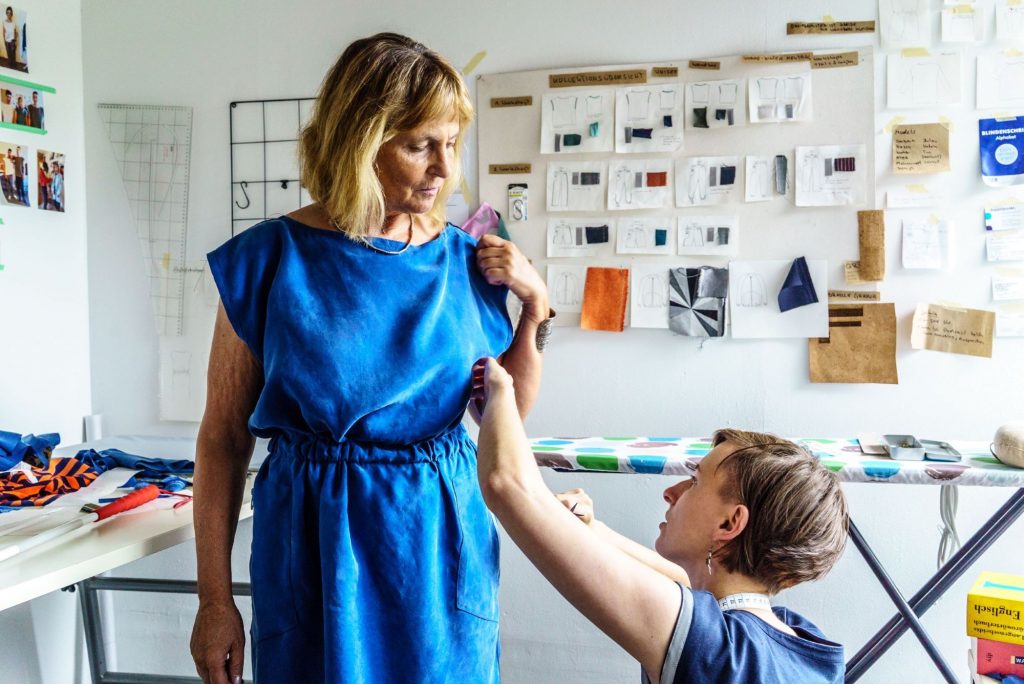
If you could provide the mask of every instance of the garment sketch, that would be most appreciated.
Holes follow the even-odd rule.
[[[659,105],[661,110],[666,111],[674,109],[676,100],[677,92],[675,89],[662,89],[659,93]]]
[[[648,248],[654,246],[653,231],[650,227],[643,225],[631,225],[627,230],[625,241],[626,248]]]
[[[926,37],[920,35],[920,22],[922,9],[920,0],[891,0],[891,10],[889,18],[889,34],[892,41],[902,43],[920,41]],[[925,4],[925,13],[927,10],[927,4]]]
[[[552,245],[560,247],[568,247],[574,245],[574,241],[573,237],[574,233],[572,226],[567,224],[559,224],[554,229],[552,235]]]
[[[577,306],[581,303],[582,297],[581,298],[582,291],[578,276],[574,273],[565,272],[558,275],[555,285],[553,294],[555,303],[561,306]]]
[[[800,76],[785,77],[782,82],[783,89],[782,110],[781,115],[783,118],[790,119],[794,118],[799,112],[803,98],[804,88],[804,78]]]
[[[614,201],[616,206],[627,206],[632,204],[633,200],[633,189],[635,185],[634,174],[628,167],[621,166],[616,169],[614,177]]]
[[[997,81],[1000,101],[1006,104],[1024,102],[1024,61],[1004,62],[998,70]]]
[[[627,119],[631,122],[642,122],[647,120],[649,116],[649,109],[651,94],[649,91],[639,91],[631,90],[626,93],[627,109]]]
[[[559,169],[554,172],[553,176],[551,192],[551,207],[568,207],[569,183],[569,178],[568,174],[565,170]]]
[[[706,83],[695,83],[689,85],[691,97],[691,101],[695,104],[707,104],[709,100],[710,90],[710,84]]]
[[[825,161],[820,156],[817,150],[812,149],[805,153],[802,160],[801,175],[801,181],[808,192],[821,192],[824,188],[826,172],[825,165]],[[831,164],[829,164],[829,173],[831,170]]]
[[[574,96],[556,96],[551,99],[550,103],[552,108],[552,125],[556,128],[564,128],[576,125],[578,98]]]
[[[926,105],[940,102],[952,95],[953,90],[950,82],[941,65],[936,62],[918,62],[911,66],[906,76],[899,86],[899,91],[910,96],[911,101],[918,105]]]
[[[768,199],[770,196],[771,182],[769,165],[767,159],[757,159],[751,163],[747,178],[748,198],[753,199]]]
[[[742,276],[739,288],[739,294],[737,305],[742,307],[753,308],[766,307],[768,303],[767,289],[763,279],[759,273],[747,273]]]
[[[709,172],[714,173],[714,167],[709,168],[705,162],[703,160],[690,163],[687,191],[687,195],[691,204],[696,203],[698,199],[703,201],[707,198],[708,176]]]
[[[586,113],[589,118],[600,118],[603,114],[603,95],[591,95],[586,97]]]
[[[638,302],[639,306],[644,308],[655,309],[664,308],[668,303],[668,277],[666,268],[666,273],[662,274],[650,274],[644,277],[640,284]]]
[[[704,234],[704,225],[692,223],[684,226],[683,237],[681,246],[686,247],[702,247],[705,245]]]

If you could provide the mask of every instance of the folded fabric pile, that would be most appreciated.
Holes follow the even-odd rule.
[[[102,473],[114,468],[127,468],[141,471],[124,486],[139,487],[154,482],[167,491],[179,491],[190,484],[177,475],[194,473],[194,461],[137,456],[114,448],[101,451],[89,449],[79,451],[75,457],[55,458],[51,454],[61,439],[59,434],[29,435],[0,431],[0,512],[31,506],[45,506],[60,496],[80,489],[90,484]]]

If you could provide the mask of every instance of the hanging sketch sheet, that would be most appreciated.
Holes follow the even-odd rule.
[[[907,269],[946,269],[949,265],[949,223],[932,216],[928,217],[907,218],[902,221],[902,266]]]
[[[929,0],[879,0],[880,38],[882,46],[887,48],[928,47],[931,43]]]
[[[685,157],[677,160],[675,184],[676,188],[676,206],[683,207],[726,203],[732,200],[737,186],[737,172],[738,156],[724,156],[722,157]]]
[[[984,26],[983,21],[984,13],[982,9],[961,4],[957,6],[943,9],[941,13],[941,41],[947,43],[970,43],[981,42],[984,38]]]
[[[995,11],[997,40],[1001,42],[1014,43],[1024,42],[1024,5],[1017,0],[996,0]]]
[[[673,268],[669,273],[670,298],[669,327],[675,333],[686,336],[701,337],[724,337],[726,323],[726,302],[728,294],[729,270],[723,267],[702,266],[689,268]]]
[[[159,340],[159,420],[200,422],[206,402],[206,373],[209,361],[209,352],[219,300],[219,293],[207,264],[204,260],[186,266],[183,273],[185,286],[184,301],[184,333],[179,336],[160,335]]]
[[[748,90],[750,121],[754,123],[789,122],[801,122],[813,120],[812,80],[810,70],[778,76],[764,76],[748,79]]]
[[[547,237],[547,257],[588,257],[612,253],[614,222],[604,218],[548,218]]]
[[[988,262],[1015,261],[1024,261],[1024,230],[1016,230],[986,233],[986,257]]]
[[[672,159],[623,159],[610,162],[608,188],[608,210],[650,209],[671,208],[673,204],[672,193]]]
[[[674,152],[683,145],[683,93],[680,84],[668,83],[660,86],[637,86],[617,89],[616,96],[615,152],[622,153]]]
[[[595,152],[612,152],[613,148],[614,91],[610,89],[599,89],[564,93],[546,93],[542,99],[541,126],[541,149],[541,154]]]
[[[737,254],[739,241],[738,216],[685,215],[678,217],[677,250],[678,255],[716,255],[727,256]]]
[[[834,145],[813,147],[797,147],[795,153],[796,179],[795,200],[796,206],[835,206],[859,204],[864,202],[866,187],[864,160],[866,151],[864,145]]]
[[[183,335],[189,178],[192,117],[192,107],[100,104],[98,108],[120,171],[149,279],[151,300],[158,335]]]
[[[606,178],[606,164],[602,162],[550,162],[547,167],[547,212],[564,211],[601,211],[605,209]]]
[[[551,306],[560,313],[580,313],[582,309],[583,293],[586,280],[586,273],[587,267],[583,265],[568,265],[548,264],[547,269],[547,284]]]
[[[703,81],[686,84],[686,129],[708,129],[741,126],[745,124],[745,98],[742,78],[729,80]]]
[[[977,55],[977,109],[987,109],[1024,106],[1024,56],[1020,55],[1010,56],[1003,52]]]
[[[733,338],[796,338],[828,337],[828,309],[826,297],[820,297],[818,302],[783,312],[779,308],[778,295],[793,264],[792,260],[766,261],[733,261],[729,263],[729,308]],[[827,262],[823,260],[808,260],[807,263],[814,289],[822,293],[827,291]]]
[[[673,217],[634,217],[617,219],[617,230],[616,253],[621,254],[669,255],[673,254],[672,233]]]
[[[789,154],[778,154],[770,156],[746,156],[745,165],[745,202],[761,202],[784,198],[792,187],[790,170],[793,166]]]
[[[961,53],[957,51],[931,53],[925,56],[904,56],[900,54],[890,54],[887,59],[887,108],[892,109],[934,107],[959,104],[961,100]]]
[[[669,266],[665,264],[651,264],[638,262],[630,267],[630,328],[654,328],[667,329],[669,325]]]

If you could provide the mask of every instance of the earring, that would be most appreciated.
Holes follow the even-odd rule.
[[[709,576],[712,574],[712,564],[713,550],[709,549],[706,559],[706,565]]]

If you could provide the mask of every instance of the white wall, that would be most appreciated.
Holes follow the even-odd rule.
[[[8,206],[0,208],[0,260],[6,267],[0,274],[0,410],[0,429],[25,433],[59,432],[65,444],[81,442],[83,417],[91,412],[88,288],[86,249],[86,191],[84,154],[81,0],[21,0],[16,7],[27,11],[29,43],[29,74],[5,73],[29,81],[55,87],[56,94],[44,93],[47,133],[41,136],[0,128],[0,140],[27,145],[31,151],[30,165],[35,169],[37,148],[66,154],[66,213],[37,210],[34,170],[30,187],[31,208]],[[0,613],[0,632],[11,637],[7,651],[21,656],[5,658],[4,681],[72,683],[81,647],[77,637],[77,603],[75,595],[58,592]]]
[[[785,37],[786,20],[875,18],[875,0],[793,0],[783,3],[724,0],[702,4],[672,0],[611,4],[585,0],[421,3],[410,0],[384,0],[374,3],[304,0],[287,6],[269,1],[142,3],[125,0],[89,0],[83,12],[93,395],[94,410],[107,416],[107,433],[195,434],[196,425],[157,422],[157,344],[150,318],[146,281],[124,195],[95,106],[99,102],[193,105],[194,109],[188,259],[197,258],[229,236],[228,104],[231,100],[310,96],[339,51],[354,38],[389,29],[412,35],[463,65],[481,49],[488,52],[477,73],[622,63],[873,43],[875,36]],[[1020,416],[1024,354],[1019,340],[998,340],[993,361],[951,357],[908,349],[910,306],[919,299],[958,299],[973,306],[989,304],[987,271],[981,265],[981,207],[988,196],[977,178],[973,96],[943,113],[955,122],[952,215],[959,223],[956,270],[940,276],[910,277],[898,269],[898,212],[889,214],[889,274],[882,293],[900,302],[900,386],[809,386],[806,345],[798,341],[725,341],[704,346],[657,331],[631,330],[620,336],[560,329],[547,355],[544,391],[527,425],[532,434],[705,434],[724,424],[767,429],[790,435],[851,435],[860,430],[907,432],[943,438],[988,439],[998,424]],[[503,558],[503,671],[506,682],[632,681],[638,668],[567,606],[508,543]],[[938,488],[854,484],[847,488],[854,517],[908,595],[934,570]],[[852,548],[827,581],[788,592],[784,600],[813,619],[852,653],[894,611]],[[193,606],[168,598],[119,598],[118,663],[125,669],[188,674],[187,644]],[[599,516],[640,540],[651,542],[663,509],[658,492],[670,482],[660,477],[547,474],[554,488],[584,484],[598,502]],[[963,598],[969,575],[923,620],[956,668],[964,664]],[[863,681],[930,681],[928,660],[911,638],[906,636]],[[192,550],[178,548],[124,569],[123,573],[194,577]],[[961,491],[961,526],[972,532],[1009,491]],[[1019,526],[984,557],[978,567],[1021,572]],[[891,117],[880,98],[877,145],[880,191],[890,179],[884,168],[888,140],[879,129]],[[244,525],[236,544],[235,565],[243,579],[250,529]],[[140,637],[154,624],[165,625],[157,638]],[[884,92],[884,59],[879,58],[878,93]],[[973,61],[968,61],[965,82],[973,82]]]

